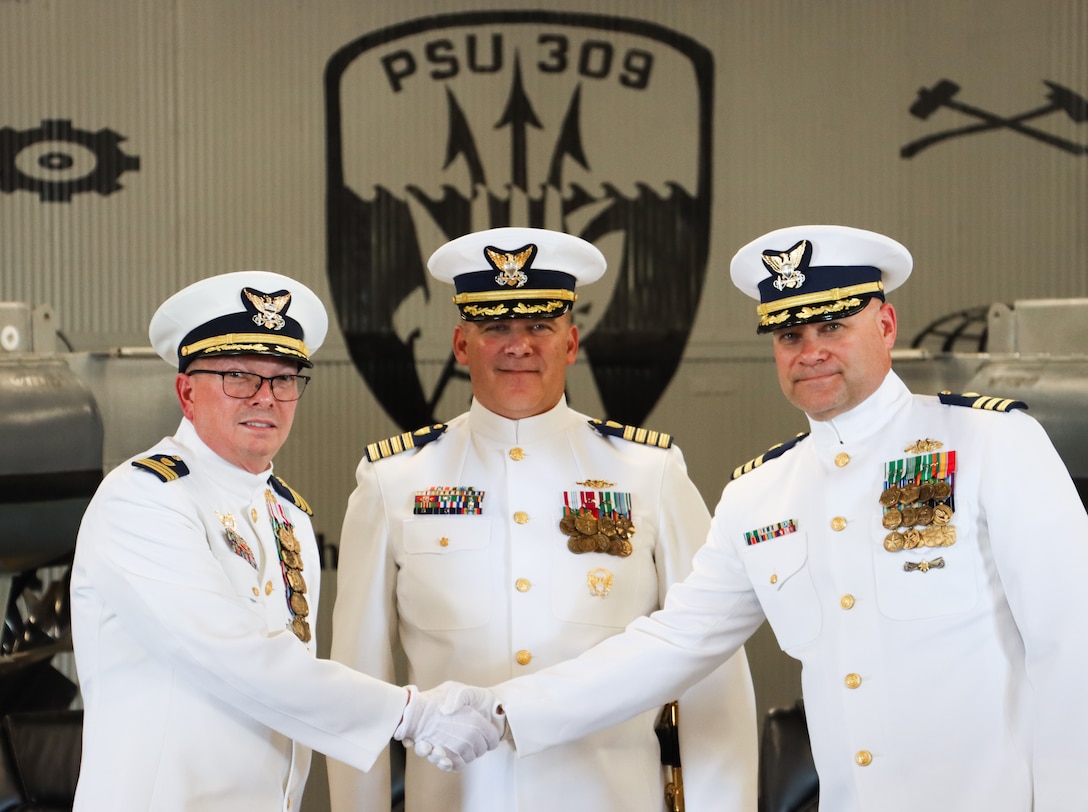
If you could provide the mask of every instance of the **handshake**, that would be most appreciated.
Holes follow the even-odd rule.
[[[409,698],[393,737],[440,769],[447,771],[460,769],[478,757],[496,747],[506,731],[506,719],[496,699],[489,690],[448,681],[422,693],[416,686],[408,685]]]

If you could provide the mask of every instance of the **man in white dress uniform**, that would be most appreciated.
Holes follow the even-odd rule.
[[[579,335],[570,313],[576,285],[594,281],[605,272],[605,257],[591,244],[569,234],[530,228],[501,228],[465,235],[440,247],[428,261],[432,276],[454,285],[461,318],[453,333],[456,361],[468,367],[474,391],[470,409],[447,423],[371,445],[357,469],[357,488],[349,503],[341,541],[331,657],[389,681],[402,651],[411,682],[428,689],[448,679],[487,685],[564,661],[619,632],[633,619],[658,609],[669,585],[684,578],[709,526],[709,514],[670,435],[588,418],[568,406],[564,394],[567,367],[575,362]],[[651,710],[530,758],[518,759],[508,742],[455,774],[408,762],[405,795],[408,812],[556,812],[662,812],[667,777],[654,727],[662,702]],[[679,737],[684,790],[688,812],[755,810],[756,722],[748,663],[741,650],[700,683],[661,701],[679,699]],[[366,774],[329,762],[333,812],[389,809],[390,779],[376,768]],[[672,669],[665,657],[652,670]],[[636,684],[643,675],[627,674],[622,678]]]
[[[178,369],[176,390],[184,417],[176,433],[107,475],[85,514],[77,540],[71,585],[74,649],[85,709],[82,761],[75,806],[84,812],[177,810],[183,812],[299,810],[312,747],[366,770],[386,747],[391,735],[412,741],[423,732],[455,767],[497,743],[497,735],[476,732],[417,701],[420,694],[315,658],[313,623],[318,607],[320,562],[306,501],[273,472],[272,459],[287,437],[308,377],[299,374],[326,337],[327,315],[317,295],[296,281],[277,274],[253,271],[221,275],[197,282],[169,298],[151,319],[150,339],[160,356]]]
[[[773,231],[741,249],[732,260],[731,276],[741,290],[759,300],[759,331],[771,334],[781,389],[808,416],[809,431],[739,468],[721,496],[707,542],[696,556],[693,574],[670,590],[663,611],[635,622],[579,659],[496,688],[517,748],[525,757],[652,707],[717,666],[767,618],[783,650],[803,663],[803,689],[822,808],[836,812],[1070,812],[1086,808],[1082,768],[1088,761],[1088,705],[1082,695],[1088,652],[1088,518],[1067,471],[1041,426],[1023,411],[1024,403],[976,395],[914,396],[890,368],[897,314],[883,296],[907,279],[913,261],[904,246],[880,234],[837,226],[802,226]],[[489,691],[462,688],[460,698],[490,710]]]

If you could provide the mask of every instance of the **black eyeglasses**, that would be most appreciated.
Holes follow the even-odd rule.
[[[310,378],[308,376],[287,374],[269,377],[254,373],[237,370],[222,371],[198,369],[187,372],[188,375],[199,374],[211,374],[220,376],[224,394],[230,397],[240,399],[251,398],[257,394],[265,381],[269,382],[272,395],[276,400],[284,402],[297,401],[302,395]]]

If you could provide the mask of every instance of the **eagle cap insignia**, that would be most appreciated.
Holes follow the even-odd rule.
[[[287,307],[292,296],[287,290],[269,294],[247,287],[243,289],[243,294],[257,311],[252,317],[253,324],[266,329],[277,331],[283,328],[286,322],[281,314]]]
[[[523,269],[527,270],[536,254],[538,246],[531,244],[512,252],[507,252],[495,247],[489,246],[485,248],[485,254],[490,264],[500,272],[495,278],[495,282],[501,287],[506,286],[517,288],[523,287],[528,282],[528,277]]]
[[[762,252],[762,260],[765,266],[778,277],[771,282],[777,290],[782,291],[786,288],[794,289],[799,288],[803,285],[806,278],[801,268],[807,267],[811,251],[811,244],[806,240],[802,240],[785,252],[768,251]]]

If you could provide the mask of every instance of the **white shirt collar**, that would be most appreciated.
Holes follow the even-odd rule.
[[[549,410],[541,414],[518,420],[509,419],[496,414],[473,399],[468,415],[468,424],[471,432],[503,445],[513,445],[524,444],[554,436],[563,429],[568,411],[565,397],[561,397],[558,403]]]
[[[900,378],[890,370],[883,382],[872,395],[856,407],[830,420],[820,421],[808,418],[813,439],[819,445],[837,445],[864,441],[880,432],[896,415],[900,410],[910,403],[912,395]]]

